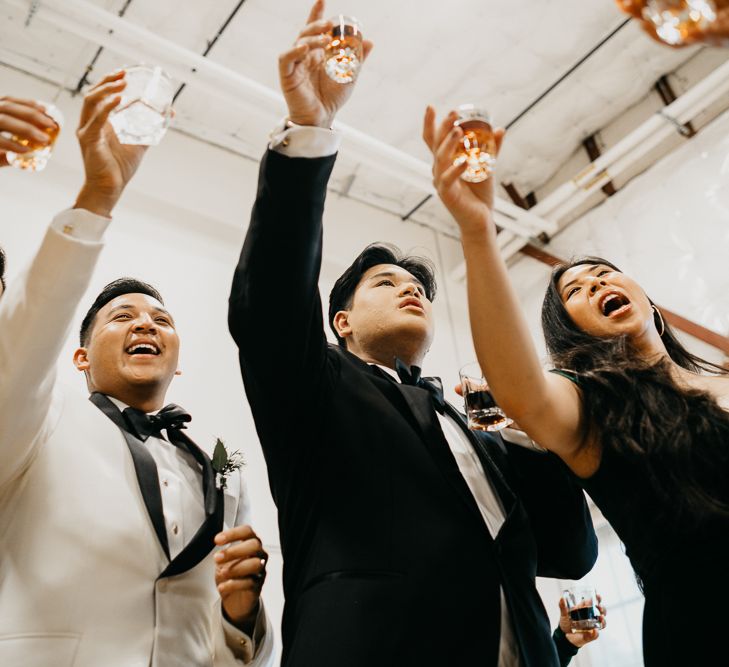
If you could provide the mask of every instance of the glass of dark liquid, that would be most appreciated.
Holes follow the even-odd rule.
[[[587,585],[576,585],[564,591],[562,597],[567,607],[570,618],[572,632],[588,632],[593,629],[602,627],[602,620],[600,611],[598,607],[598,599],[596,591],[594,587]]]
[[[478,363],[472,363],[463,367],[459,373],[468,421],[468,426],[470,430],[493,431],[498,431],[514,423],[495,402]]]

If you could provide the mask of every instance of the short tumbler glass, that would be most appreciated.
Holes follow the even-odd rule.
[[[598,606],[598,600],[596,591],[594,587],[587,585],[577,585],[568,589],[563,592],[562,597],[566,605],[570,618],[572,632],[588,632],[593,629],[601,627],[601,615]]]
[[[493,431],[498,431],[510,426],[513,422],[495,402],[488,388],[488,384],[485,379],[478,363],[472,363],[463,367],[459,372],[461,384],[468,420],[468,426],[470,430]]]
[[[110,121],[120,142],[124,144],[145,145],[158,145],[169,127],[172,116],[172,105],[175,89],[172,79],[158,66],[137,65],[125,68],[127,85],[123,92],[121,101],[110,117]]]

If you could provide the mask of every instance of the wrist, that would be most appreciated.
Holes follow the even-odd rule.
[[[229,614],[225,608],[225,604],[222,605],[223,618],[241,631],[249,636],[252,636],[254,631],[260,607],[260,603],[258,600],[254,607],[248,614],[239,616],[234,618]]]
[[[95,214],[105,217],[110,218],[113,210],[122,192],[114,190],[110,190],[96,187],[86,182],[81,189],[77,197],[73,207],[87,210]]]
[[[490,243],[496,238],[496,231],[495,226],[490,219],[487,221],[480,221],[473,223],[459,224],[461,235],[462,245]]]
[[[311,116],[291,114],[286,119],[286,127],[297,126],[306,126],[319,127],[327,129],[332,129],[334,119],[334,115],[315,118]]]
[[[558,625],[553,632],[553,641],[557,650],[559,655],[562,656],[573,657],[578,653],[579,647],[573,644],[561,628]]]

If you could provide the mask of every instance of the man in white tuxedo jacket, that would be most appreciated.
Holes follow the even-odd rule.
[[[11,284],[0,302],[0,666],[5,667],[132,667],[273,665],[273,632],[259,599],[267,556],[247,522],[249,511],[237,469],[227,477],[224,491],[208,460],[177,428],[188,416],[161,427],[161,416],[146,418],[162,408],[166,389],[175,373],[179,342],[171,316],[152,294],[123,291],[90,315],[85,341],[73,360],[85,374],[93,403],[82,393],[62,389],[56,382],[55,367],[78,303],[89,284],[113,207],[141,161],[145,148],[119,144],[107,120],[125,85],[123,72],[106,77],[85,98],[78,134],[87,178],[73,208],[56,216],[28,270]],[[152,434],[125,427],[128,412],[158,426]],[[216,554],[212,541],[226,550]]]

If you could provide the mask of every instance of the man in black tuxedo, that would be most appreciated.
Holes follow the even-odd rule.
[[[324,3],[318,0],[294,47],[280,57],[280,77],[290,116],[262,160],[257,200],[234,278],[230,300],[229,326],[239,348],[243,379],[267,463],[272,494],[278,508],[284,567],[283,665],[287,667],[456,666],[552,667],[560,664],[548,620],[535,585],[535,575],[577,579],[587,573],[596,559],[596,541],[584,496],[555,457],[505,445],[499,436],[469,432],[462,416],[443,400],[438,381],[418,376],[433,335],[431,304],[436,285],[430,265],[416,258],[402,258],[391,246],[369,246],[337,282],[330,297],[330,323],[341,345],[327,344],[317,284],[322,254],[322,217],[328,179],[335,162],[337,135],[328,128],[354,86],[331,82],[321,69],[329,22],[322,20]]]

